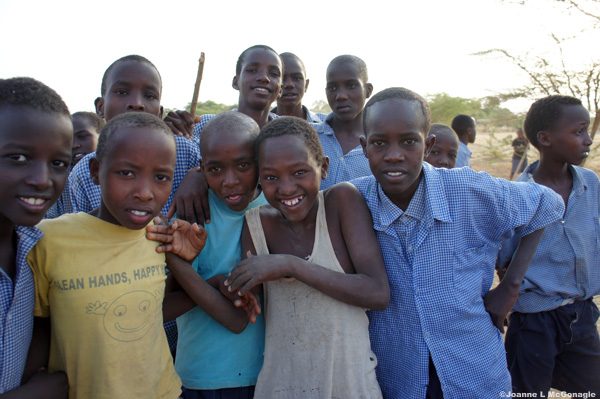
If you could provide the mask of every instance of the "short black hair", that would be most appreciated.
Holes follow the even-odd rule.
[[[157,74],[159,75],[160,83],[160,88],[162,91],[162,78],[159,71],[153,63],[146,58],[142,56],[133,54],[134,55],[128,55],[120,58],[115,61],[106,69],[102,78],[101,85],[101,96],[105,95],[107,89],[106,82],[110,73],[115,66],[123,62],[129,62],[127,61],[146,63],[156,70]]]
[[[456,133],[453,129],[448,126],[444,124],[435,123],[431,125],[431,126],[427,136],[429,136],[434,135],[438,137],[444,135],[442,136],[447,136],[451,138],[456,140],[457,144],[458,144],[459,139]]]
[[[339,64],[343,64],[347,63],[355,65],[359,71],[359,75],[364,82],[368,82],[368,72],[366,63],[360,58],[354,55],[344,54],[346,55],[341,55],[334,58],[329,64],[327,68],[328,72],[334,65]]]
[[[297,117],[289,116],[282,116],[271,121],[264,126],[260,132],[255,142],[255,153],[258,158],[260,145],[265,141],[270,138],[290,135],[302,138],[309,151],[313,156],[319,166],[323,164],[324,158],[322,146],[315,130],[306,120]]]
[[[236,65],[236,75],[240,74],[244,59],[248,52],[249,52],[256,49],[261,49],[273,52],[279,58],[279,54],[272,48],[266,45],[258,44],[260,45],[254,45],[244,50],[239,56]]]
[[[284,68],[285,70],[285,62],[282,60],[285,58],[292,58],[296,60],[297,60],[305,74],[306,74],[306,70],[304,62],[295,54],[290,52],[282,52],[284,53],[280,53],[279,55],[282,61]]]
[[[237,111],[227,111],[217,115],[213,118],[204,126],[200,140],[200,151],[202,155],[202,142],[206,142],[206,139],[214,135],[219,136],[223,132],[238,130],[246,131],[252,140],[256,140],[260,131],[260,128],[256,122],[252,118],[247,115]]]
[[[175,138],[170,129],[163,120],[156,116],[145,112],[127,112],[117,116],[110,120],[102,130],[98,140],[96,151],[96,158],[101,161],[106,155],[110,148],[109,144],[116,132],[122,128],[136,128],[140,127],[151,128],[155,128],[161,131],[166,135],[170,137],[175,141]]]
[[[459,137],[463,137],[467,134],[467,130],[475,126],[475,122],[472,117],[464,114],[459,114],[453,118],[451,124],[452,128],[456,133]]]
[[[562,110],[563,106],[572,105],[582,105],[581,101],[575,97],[560,95],[552,95],[539,99],[532,104],[526,115],[524,123],[524,128],[526,136],[529,141],[534,147],[538,148],[537,134],[541,131],[548,130],[552,128],[562,115]]]
[[[371,97],[365,106],[363,113],[363,130],[367,136],[367,130],[366,123],[368,111],[369,108],[379,102],[392,99],[397,99],[409,101],[414,101],[418,103],[422,112],[423,120],[422,133],[426,136],[430,129],[431,123],[431,114],[429,106],[426,100],[418,94],[408,89],[401,87],[392,87],[383,90]]]
[[[97,133],[99,133],[105,125],[106,123],[103,118],[102,118],[95,113],[91,112],[84,111],[80,111],[74,113],[71,115],[72,119],[79,118],[85,119],[95,128]]]
[[[71,118],[70,113],[67,106],[60,96],[51,88],[41,82],[29,77],[17,77],[6,79],[0,79],[0,107],[5,106],[27,106],[42,112],[61,114]]]

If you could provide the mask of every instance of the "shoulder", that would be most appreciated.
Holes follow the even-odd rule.
[[[592,170],[584,167],[578,166],[573,165],[574,170],[575,170],[585,183],[589,185],[598,186],[600,181],[598,175]]]
[[[358,199],[362,200],[362,196],[357,187],[353,184],[349,182],[340,182],[328,188],[323,191],[323,195],[327,203],[328,202],[333,201],[343,205],[344,202],[353,200]]]
[[[87,216],[91,216],[81,212],[77,213],[72,213],[61,215],[60,217],[52,219],[45,219],[37,225],[38,229],[43,232],[45,237],[50,233],[52,234],[66,230],[71,229],[73,225],[79,226],[86,223]]]
[[[371,176],[365,176],[354,179],[348,183],[352,185],[357,188],[357,189],[366,200],[369,197],[371,193],[376,193],[377,189],[377,182],[374,176],[370,175]]]

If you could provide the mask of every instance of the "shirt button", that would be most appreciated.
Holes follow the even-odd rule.
[[[560,223],[563,224],[565,223],[565,220],[561,220]]]

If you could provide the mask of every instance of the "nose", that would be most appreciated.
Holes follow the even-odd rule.
[[[132,93],[132,94],[129,99],[130,100],[127,107],[129,111],[135,111],[144,112],[145,108],[142,93]]]
[[[44,190],[51,186],[52,184],[50,177],[50,172],[48,166],[45,162],[36,162],[32,167],[26,181],[29,185],[34,187],[40,191]]]
[[[296,186],[293,181],[289,178],[285,177],[281,177],[283,178],[280,178],[279,183],[277,189],[279,193],[279,194],[284,196],[294,194],[296,190]]]
[[[291,77],[284,77],[282,84],[283,88],[286,89],[290,89],[294,87],[293,80]]]
[[[227,170],[225,173],[223,183],[222,183],[224,187],[234,187],[239,184],[239,180],[235,172],[231,170]]]
[[[269,83],[267,82],[270,82],[268,70],[265,68],[260,68],[258,72],[256,77],[257,81]]]
[[[400,147],[396,145],[390,145],[384,155],[384,161],[389,162],[400,162],[404,160],[404,154]]]
[[[136,186],[136,190],[134,194],[134,197],[139,200],[145,202],[151,201],[154,197],[154,195],[150,184],[145,181],[145,179],[140,179],[140,180]]]
[[[586,131],[584,139],[584,145],[588,146],[588,147],[592,145],[593,144],[593,140],[589,134],[589,133],[590,132]]]
[[[439,158],[438,164],[442,167],[446,168],[450,168],[450,162],[448,158],[444,157],[443,156],[440,160]]]
[[[348,96],[346,90],[341,89],[337,89],[335,97],[336,101],[344,101],[348,99]]]

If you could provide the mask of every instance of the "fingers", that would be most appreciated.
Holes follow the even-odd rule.
[[[192,117],[187,111],[170,111],[164,120],[174,134],[190,138],[192,136],[194,119]]]
[[[175,201],[173,201],[170,206],[167,213],[167,218],[170,219],[175,215],[176,209],[176,205]]]
[[[155,249],[157,253],[162,253],[173,252],[174,247],[173,246],[172,244],[164,244],[156,247],[156,249]]]

